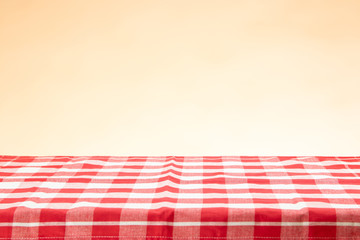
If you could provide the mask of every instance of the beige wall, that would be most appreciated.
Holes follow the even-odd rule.
[[[0,154],[33,155],[360,155],[360,1],[267,0],[219,1],[200,0],[162,1],[96,1],[54,0],[34,1],[0,0]]]

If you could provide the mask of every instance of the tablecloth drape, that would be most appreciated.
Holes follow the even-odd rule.
[[[201,157],[179,156],[145,157],[63,156],[48,157],[40,156],[5,156],[0,156],[0,239],[40,239],[99,240],[108,239],[167,240],[205,239],[230,240],[275,239],[290,240],[360,239],[360,157],[296,157],[208,156]]]

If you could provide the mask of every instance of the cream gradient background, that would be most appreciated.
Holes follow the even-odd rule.
[[[145,0],[109,1],[47,0],[41,1],[21,0],[0,0],[0,154],[23,155],[360,155],[360,1],[318,0],[245,0],[231,1],[191,0],[171,1]]]

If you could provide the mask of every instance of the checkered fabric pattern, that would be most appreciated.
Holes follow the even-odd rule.
[[[101,156],[83,157],[58,156],[54,157],[0,156],[0,239],[17,239],[28,240],[37,239],[56,240],[60,239],[101,240],[107,239],[138,240],[206,240],[214,239],[219,240],[278,240],[293,240],[360,239],[360,157],[251,157],[247,156],[205,157],[184,157],[178,156],[156,157],[105,157]]]

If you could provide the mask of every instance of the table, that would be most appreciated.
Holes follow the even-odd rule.
[[[259,240],[272,239],[291,240],[360,239],[360,157],[268,156],[259,157],[251,156],[131,156],[127,157],[105,156],[14,156],[2,155],[0,159],[0,239],[20,239],[24,240],[41,239],[56,240],[61,239],[102,240],[106,239],[153,240],[215,239],[220,240]]]

